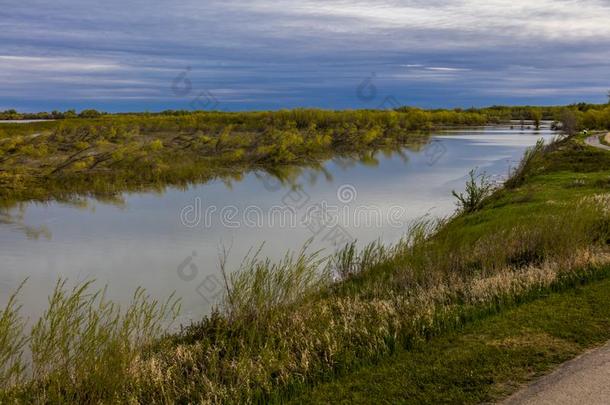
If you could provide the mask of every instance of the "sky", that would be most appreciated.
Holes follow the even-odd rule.
[[[304,107],[339,109],[356,108],[390,108],[403,104],[428,108],[534,104],[553,105],[580,102],[605,102],[610,84],[610,0],[490,0],[326,1],[138,0],[5,0],[0,10],[0,110],[41,111],[94,108],[106,111],[157,111],[166,109],[259,110]]]

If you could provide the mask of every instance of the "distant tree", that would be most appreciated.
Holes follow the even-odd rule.
[[[562,123],[562,127],[563,131],[569,135],[573,135],[576,131],[577,123],[576,115],[573,111],[569,109],[565,109],[561,114],[560,122]]]
[[[608,104],[610,104],[610,90],[608,90],[607,94],[608,100]]]
[[[88,109],[81,111],[81,113],[79,115],[80,118],[97,118],[102,115],[101,114],[101,113],[94,109]]]
[[[67,110],[63,115],[64,115],[64,118],[76,118],[77,116],[77,115],[74,109],[69,109],[71,110]]]
[[[539,129],[543,115],[540,109],[532,109],[530,113],[531,118],[534,122],[536,129]]]

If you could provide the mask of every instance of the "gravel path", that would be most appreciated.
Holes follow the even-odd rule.
[[[585,143],[588,145],[598,148],[606,150],[610,150],[610,146],[605,145],[600,142],[599,135],[594,135],[596,136],[591,136],[585,139]]]
[[[525,404],[552,404],[556,405],[567,404],[591,405],[602,404],[610,404],[610,342],[602,347],[588,352],[562,365],[554,372],[542,378],[528,387],[518,392],[502,403],[506,405]]]

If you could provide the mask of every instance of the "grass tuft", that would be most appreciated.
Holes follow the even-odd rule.
[[[179,312],[179,301],[172,296],[162,303],[149,298],[143,289],[137,289],[130,306],[123,312],[117,305],[106,299],[106,289],[94,291],[91,282],[86,282],[69,289],[65,280],[59,280],[49,300],[47,309],[26,334],[25,321],[19,314],[19,307],[15,307],[16,293],[12,296],[0,317],[0,342],[9,342],[2,346],[3,362],[0,399],[14,397],[26,402],[32,401],[57,403],[68,402],[95,402],[114,399],[129,387],[131,368],[143,349],[161,336],[167,323],[173,321]],[[31,359],[27,364],[23,359],[23,352],[26,345]]]

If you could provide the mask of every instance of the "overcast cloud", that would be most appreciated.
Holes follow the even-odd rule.
[[[201,1],[109,0],[102,2],[67,0],[11,0],[0,9],[0,109],[43,110],[93,107],[109,111],[130,110],[157,110],[169,108],[272,109],[305,106],[332,108],[373,108],[397,103],[430,107],[479,106],[489,104],[558,104],[582,101],[603,102],[610,87],[610,1],[592,0],[446,1],[442,0],[382,1],[261,1]],[[174,78],[190,79],[190,88],[185,83]]]

